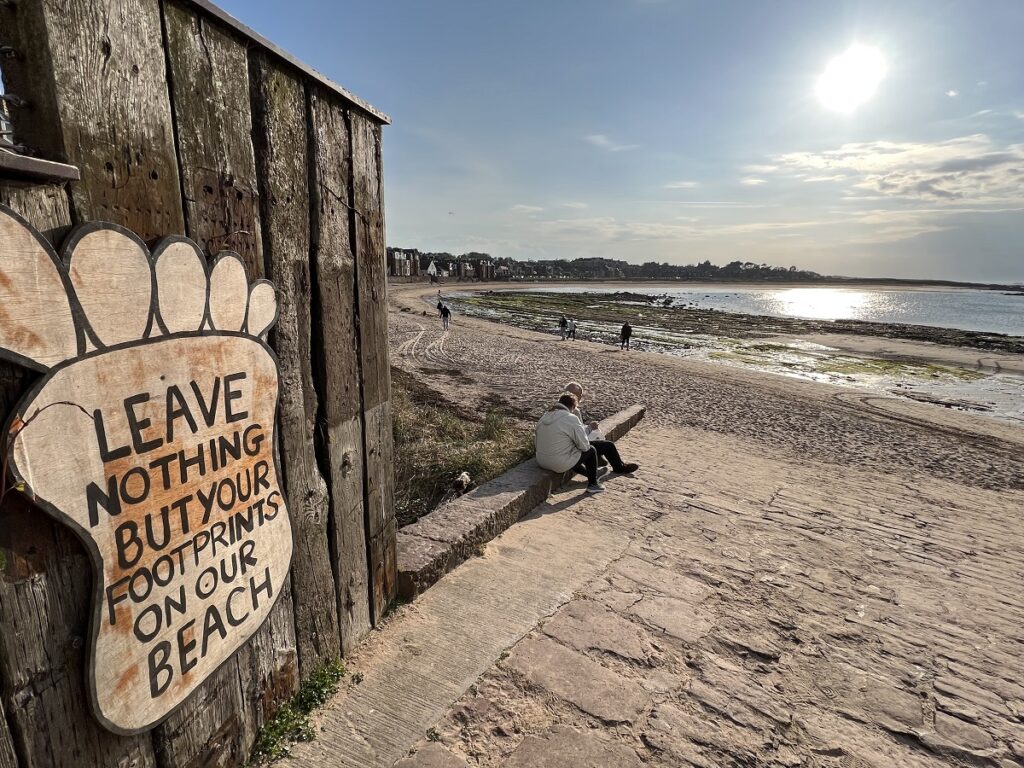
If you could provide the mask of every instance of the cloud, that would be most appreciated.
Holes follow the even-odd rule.
[[[607,135],[602,134],[584,135],[583,140],[601,149],[611,152],[616,152],[627,151],[636,149],[640,146],[636,144],[619,144],[612,141]]]
[[[945,95],[951,98],[955,98],[959,96],[959,91],[954,89],[951,89],[947,91]]]
[[[687,181],[679,181],[669,182],[663,186],[667,189],[692,189],[699,186],[699,182],[695,181]]]
[[[750,164],[741,166],[741,172],[748,174],[763,174],[772,173],[778,170],[778,166],[774,165],[760,164]]]
[[[588,208],[588,204],[581,202],[567,202],[562,204],[562,207],[578,210],[582,210]]]
[[[1024,110],[1020,110],[1022,111],[1015,111],[1014,114],[1018,119],[1024,120]]]
[[[842,174],[836,174],[834,175],[828,175],[810,176],[802,178],[804,182],[825,182],[846,180],[848,177]]]
[[[1004,202],[1021,200],[1024,195],[1024,144],[1000,146],[983,133],[933,143],[880,141],[844,144],[836,149],[814,152],[791,152],[776,158],[782,166],[792,171],[825,176],[840,172],[850,177],[853,188],[864,194],[886,197],[938,201]]]
[[[767,183],[765,179],[754,177],[748,177],[740,179],[740,184],[747,186],[759,186]]]
[[[710,208],[756,208],[779,207],[779,204],[753,203],[738,201],[685,201],[679,204],[685,207]]]
[[[543,207],[523,204],[516,204],[511,207],[510,210],[517,213],[537,213],[543,211]]]

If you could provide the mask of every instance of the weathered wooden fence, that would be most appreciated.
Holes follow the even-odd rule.
[[[352,648],[383,615],[393,595],[395,534],[392,502],[390,384],[387,350],[380,130],[387,117],[304,66],[203,0],[6,0],[0,3],[0,61],[15,141],[29,154],[79,168],[80,178],[5,156],[0,163],[0,201],[17,210],[57,246],[72,223],[100,219],[124,225],[145,239],[184,232],[212,255],[224,249],[239,252],[251,277],[266,276],[277,285],[280,316],[271,340],[282,367],[279,424],[281,463],[295,539],[289,586],[262,629],[176,712],[150,733],[122,738],[103,729],[89,711],[84,672],[91,576],[86,551],[70,531],[10,493],[0,510],[0,768],[51,766],[225,766],[243,763],[264,720],[296,690],[301,675]],[[37,374],[0,361],[0,417],[6,415]]]

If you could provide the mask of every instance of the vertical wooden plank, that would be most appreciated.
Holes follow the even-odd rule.
[[[118,737],[102,728],[90,712],[85,676],[91,589],[90,566],[83,547],[73,534],[15,493],[7,496],[0,506],[0,628],[0,678],[2,699],[22,761],[19,768],[98,766],[155,766],[155,761],[149,736]],[[67,195],[60,187],[0,188],[0,202],[11,206],[42,231],[60,233],[70,224]],[[39,375],[6,363],[0,363],[0,413],[5,418],[26,388]]]
[[[108,220],[127,226],[145,239],[182,231],[183,219],[165,68],[158,0],[41,0],[45,8],[64,155],[81,169],[82,181],[72,185],[73,216],[77,221]]]
[[[66,160],[59,128],[57,100],[54,84],[45,13],[40,3],[24,4],[0,3],[0,45],[6,46],[16,53],[5,58],[2,65],[5,92],[21,98],[7,104],[8,113],[14,125],[16,142],[26,147],[28,154],[37,155],[52,160]]]
[[[166,3],[164,12],[169,68],[178,138],[178,152],[186,198],[186,234],[201,243],[209,256],[231,248],[241,255],[251,281],[264,275],[259,219],[255,158],[252,143],[247,50],[241,42],[177,4]],[[160,764],[168,768],[187,765],[232,765],[245,763],[259,728],[297,688],[298,677],[291,585],[288,581],[265,625],[207,683],[154,733]]]
[[[18,765],[11,734],[7,724],[2,699],[0,699],[0,768],[18,768]]]
[[[312,374],[312,344],[308,143],[305,93],[301,82],[261,54],[250,61],[257,159],[261,189],[261,216],[267,276],[274,282],[278,292],[279,317],[271,339],[280,361],[281,393],[279,420],[281,456],[295,543],[291,570],[300,676],[305,676],[321,663],[336,657],[340,648],[336,593],[328,545],[329,501],[325,482],[320,473],[314,446],[314,428],[319,405]]]
[[[364,453],[366,484],[366,508],[373,622],[377,623],[394,597],[396,586],[394,495],[393,482],[393,442],[390,407],[390,373],[387,330],[386,261],[384,232],[381,160],[381,127],[363,114],[354,111],[349,114],[352,146],[360,348],[364,429]]]
[[[245,46],[219,27],[173,2],[167,2],[164,9],[172,97],[177,133],[187,233],[211,256],[223,250],[232,250],[241,256],[251,280],[263,276],[263,269],[258,210],[256,170],[251,137],[252,122],[249,97],[248,56]]]
[[[163,52],[159,0],[41,0],[17,5],[38,6],[44,14],[55,92],[61,156],[81,169],[82,181],[72,184],[72,214],[75,221],[108,220],[127,226],[145,239],[183,231],[183,215]]]
[[[356,295],[351,196],[352,160],[345,109],[317,88],[310,97],[313,234],[313,258],[320,336],[314,359],[321,400],[323,443],[331,503],[331,551],[336,582],[342,649],[346,655],[371,629],[363,483],[362,423],[355,299]]]

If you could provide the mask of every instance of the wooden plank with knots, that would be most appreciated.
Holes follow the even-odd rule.
[[[314,88],[310,97],[313,234],[313,262],[316,272],[316,305],[319,310],[320,339],[315,355],[321,400],[322,418],[319,427],[330,490],[333,522],[331,553],[338,590],[338,608],[343,653],[349,653],[371,628],[363,487],[362,413],[360,394],[360,368],[356,314],[356,273],[351,196],[352,158],[345,107],[328,92]]]
[[[34,4],[43,13],[50,57],[48,78],[54,83],[59,145],[57,159],[78,166],[83,181],[71,185],[72,211],[75,221],[102,220],[122,224],[145,240],[183,231],[182,205],[163,47],[159,0],[42,0],[38,3],[18,3],[17,13]]]
[[[382,618],[396,593],[393,445],[390,404],[390,369],[387,328],[386,260],[384,234],[381,144],[381,127],[359,113],[350,113],[350,129],[352,146],[356,252],[364,430],[364,456],[366,479],[366,521],[371,579],[372,617],[375,624]]]
[[[302,83],[263,54],[255,53],[250,60],[258,174],[261,182],[261,215],[267,276],[278,288],[279,320],[270,341],[277,352],[281,368],[280,437],[288,503],[292,517],[295,545],[292,564],[293,595],[300,676],[305,676],[321,664],[338,656],[341,646],[336,595],[328,536],[330,508],[327,486],[321,474],[314,444],[318,401],[313,375],[313,357],[320,352],[314,349],[311,304],[308,136],[305,93]]]

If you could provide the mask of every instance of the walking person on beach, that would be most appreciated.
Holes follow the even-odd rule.
[[[451,316],[451,311],[447,305],[442,305],[440,312],[441,317],[442,321],[443,330],[447,331],[449,329],[449,325]]]
[[[578,402],[575,396],[568,392],[562,394],[554,408],[543,415],[538,423],[535,436],[536,457],[539,467],[560,473],[572,470],[584,474],[588,480],[587,493],[598,493],[605,489],[599,480],[598,463],[599,455],[604,455],[610,463],[613,472],[620,474],[634,472],[639,466],[634,463],[624,463],[613,443],[605,440],[603,446],[589,442],[582,422],[573,412],[577,409]]]
[[[438,301],[436,307],[439,313],[440,318],[443,314],[444,304],[439,295]]]
[[[632,333],[631,325],[627,321],[623,325],[620,332],[620,350],[624,348],[628,351],[630,348],[630,340]]]
[[[570,319],[568,322],[568,338],[571,338],[572,340],[576,340],[576,335],[577,325],[575,319]]]
[[[567,336],[568,321],[564,313],[559,320],[559,327],[561,335],[561,340],[565,340]]]

